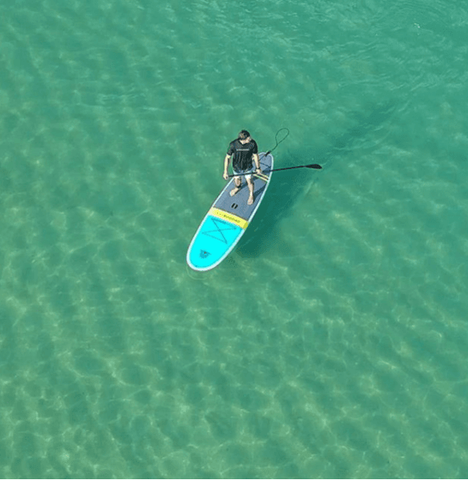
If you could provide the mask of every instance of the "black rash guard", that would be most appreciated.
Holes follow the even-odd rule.
[[[253,160],[252,155],[258,153],[258,147],[256,142],[252,139],[249,143],[243,144],[237,139],[230,143],[229,148],[227,152],[228,155],[234,155],[233,160],[233,169],[238,172],[252,169],[253,164]]]

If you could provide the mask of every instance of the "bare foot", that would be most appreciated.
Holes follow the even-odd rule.
[[[233,196],[237,194],[241,189],[241,184],[239,185],[235,185],[235,188],[230,191],[230,195]]]
[[[254,202],[254,196],[251,194],[249,197],[247,204],[250,205],[252,205]]]

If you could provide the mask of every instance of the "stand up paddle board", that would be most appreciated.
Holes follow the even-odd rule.
[[[235,195],[231,197],[230,192],[235,186],[233,177],[217,198],[204,218],[190,244],[187,254],[187,264],[196,271],[206,271],[214,268],[224,260],[237,244],[252,220],[264,196],[270,181],[271,173],[252,174],[254,182],[254,201],[253,205],[248,205],[249,192],[246,180],[242,176],[242,189]],[[266,155],[262,152],[259,156],[262,172],[273,170],[274,157],[270,154]]]

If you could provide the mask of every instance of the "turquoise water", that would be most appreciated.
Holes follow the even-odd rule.
[[[10,0],[0,2],[0,477],[99,478],[173,477],[459,478],[468,476],[467,255],[468,174],[467,5],[453,0],[409,1],[285,1],[151,0],[39,1]],[[222,161],[228,144],[242,127],[250,130],[264,152],[274,146],[276,132],[284,126],[292,133],[274,152],[277,167],[320,162],[325,168],[277,173],[256,218],[237,249],[218,269],[201,275],[188,270],[185,260],[187,245],[222,186]]]

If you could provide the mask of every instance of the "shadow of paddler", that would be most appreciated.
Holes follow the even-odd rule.
[[[280,220],[290,215],[296,203],[316,182],[320,181],[320,176],[326,174],[326,170],[331,167],[337,157],[343,160],[355,141],[363,139],[373,131],[379,128],[390,119],[396,108],[391,101],[384,104],[376,106],[372,111],[363,113],[358,112],[349,116],[350,126],[342,135],[330,139],[331,146],[316,150],[311,142],[300,150],[289,150],[285,153],[277,156],[281,158],[281,166],[300,164],[318,163],[323,166],[323,170],[317,170],[301,169],[279,172],[273,175],[266,197],[236,250],[236,253],[243,257],[257,257],[278,241]],[[315,153],[311,159],[311,152]],[[278,161],[275,166],[279,168]]]

